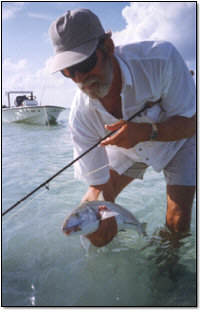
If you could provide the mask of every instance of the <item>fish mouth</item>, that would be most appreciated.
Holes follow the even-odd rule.
[[[68,227],[68,228],[64,225],[62,229],[62,231],[67,235],[71,235],[69,234],[74,233],[80,231],[81,231],[80,225],[79,227],[78,225],[76,226]]]

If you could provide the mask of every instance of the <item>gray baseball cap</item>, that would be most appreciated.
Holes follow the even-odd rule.
[[[105,32],[97,16],[88,9],[79,9],[75,10],[70,10],[62,16],[57,19],[51,25],[49,29],[49,33],[54,47],[55,53],[50,71],[53,73],[74,65],[79,63],[87,59],[95,50],[97,46],[100,37],[105,34]]]

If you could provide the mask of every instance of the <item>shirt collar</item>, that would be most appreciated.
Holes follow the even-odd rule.
[[[115,51],[114,55],[116,58],[120,67],[121,73],[122,84],[122,88],[121,92],[122,94],[125,90],[127,86],[132,86],[132,76],[130,71],[129,66],[125,60]],[[98,99],[91,99],[91,98],[87,96],[88,100],[88,105],[94,109],[104,112],[108,114],[109,114],[103,106]]]
[[[119,64],[121,71],[121,76],[123,85],[122,86],[122,92],[124,92],[124,91],[127,85],[128,86],[132,86],[132,78],[129,68],[129,66],[123,58],[115,52],[115,54],[114,54]]]

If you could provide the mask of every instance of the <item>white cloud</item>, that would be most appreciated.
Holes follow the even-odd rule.
[[[10,58],[8,58],[3,61],[3,68],[8,72],[19,72],[21,70],[25,69],[27,65],[27,60],[25,59],[20,60],[16,63],[13,63]]]
[[[2,3],[2,18],[5,19],[14,18],[18,12],[22,10],[24,6],[25,3],[23,2],[6,2]]]
[[[49,15],[37,13],[32,13],[30,12],[29,11],[28,16],[32,18],[44,20],[48,21],[52,21],[55,19]]]
[[[21,90],[22,88],[22,80],[25,85],[23,88],[26,89],[28,84],[24,82],[28,81],[29,73],[28,63],[26,59],[19,60],[17,63],[11,62],[13,61],[9,58],[8,58],[3,61],[2,68],[2,84],[3,90],[7,91],[10,90]]]
[[[5,92],[13,90],[16,91],[20,91],[29,90],[34,92],[37,97],[38,101],[45,105],[53,105],[69,107],[70,105],[76,90],[76,86],[69,80],[64,78],[61,74],[57,74],[51,75],[49,72],[51,58],[49,58],[44,65],[44,67],[34,72],[33,73],[33,69],[31,69],[27,60],[23,59],[15,63],[10,59],[5,59],[2,65],[2,72],[3,102],[5,105],[7,100],[5,96]]]
[[[131,4],[123,9],[122,14],[126,21],[126,28],[122,31],[113,34],[113,38],[116,44],[123,44],[137,41],[152,40],[166,40],[173,43],[181,53],[188,65],[195,67],[196,39],[196,19],[195,12],[196,4],[192,2],[132,2]]]
[[[195,56],[196,43],[195,24],[195,4],[186,2],[134,2],[127,6],[123,9],[122,13],[126,21],[126,28],[122,31],[113,34],[113,38],[116,44],[123,44],[136,41],[157,39],[164,40],[168,40],[175,44],[175,45],[182,54],[189,68],[195,70],[196,63]],[[70,80],[66,79],[60,74],[50,75],[48,70],[50,66],[51,57],[45,63],[43,67],[35,71],[31,67],[31,63],[24,59],[14,62],[10,59],[4,60],[2,67],[3,81],[2,79],[3,92],[11,90],[33,90],[41,104],[54,105],[58,105],[67,107],[71,105],[77,86]],[[8,15],[13,16],[17,13],[17,7],[12,5],[12,9]]]

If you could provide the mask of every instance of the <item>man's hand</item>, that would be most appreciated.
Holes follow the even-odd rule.
[[[118,122],[110,125],[106,125],[105,128],[110,131],[117,130],[115,134],[104,140],[101,143],[102,146],[110,145],[114,145],[128,149],[132,147],[141,142],[148,141],[150,137],[152,130],[151,124],[147,123],[142,123],[128,122],[122,120]],[[196,133],[196,115],[191,116],[190,118],[181,116],[173,116],[166,120],[160,123],[156,124],[158,128],[158,134],[157,141],[167,142],[170,141],[175,141],[191,137]]]
[[[104,200],[112,202],[114,202],[115,198],[115,195],[113,185],[111,182],[111,178],[106,184],[93,186],[89,186],[88,190],[84,196],[83,195],[82,201],[91,201],[98,200],[100,193],[102,193],[102,197],[104,197]]]
[[[116,236],[118,228],[117,225],[115,217],[110,217],[110,218],[103,220],[100,221],[100,223],[99,227],[97,231],[87,235],[86,236],[91,242],[94,246],[99,247],[105,246],[107,244]],[[102,217],[102,212],[108,210],[106,206],[100,206],[99,209],[100,217]]]
[[[114,135],[113,135],[102,141],[101,144],[103,146],[110,145],[114,145],[128,149],[134,146],[140,142],[147,141],[149,138],[151,131],[151,125],[147,123],[139,123],[129,122],[122,120],[110,125],[105,125],[105,128],[110,131],[118,130],[117,131]]]
[[[134,179],[123,175],[119,175],[116,171],[110,170],[110,177],[109,181],[105,184],[101,185],[90,186],[87,192],[83,198],[83,201],[90,201],[97,200],[99,196],[100,192],[102,192],[105,201],[109,201],[114,202],[116,196],[120,193],[122,189],[130,183]],[[100,247],[105,245],[110,242],[117,233],[117,225],[115,217],[113,217],[103,220],[101,219],[103,210],[105,211],[107,208],[101,205],[99,210],[100,214],[100,222],[99,227],[97,231],[86,236],[91,242],[94,246]]]

